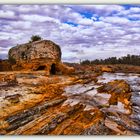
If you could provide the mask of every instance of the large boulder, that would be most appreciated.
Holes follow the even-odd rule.
[[[73,67],[70,67],[66,65],[61,62],[61,50],[59,46],[53,42],[48,40],[40,40],[42,41],[37,41],[30,43],[23,44],[21,45],[17,45],[17,46],[10,49],[9,52],[9,61],[16,64],[12,65],[12,70],[16,71],[19,70],[31,70],[36,71],[45,70],[47,74],[47,75],[54,74],[60,74],[58,73],[65,74],[71,74],[75,71]]]
[[[32,60],[39,59],[45,59],[46,61],[48,60],[61,61],[61,50],[59,46],[53,42],[49,40],[40,40],[42,41],[37,41],[30,43],[29,43],[18,45],[17,46],[10,49],[9,52],[9,60],[15,61],[14,60],[17,62],[20,61],[20,62],[22,61],[26,61],[31,62]]]
[[[14,71],[21,70],[46,70],[49,75],[51,70],[52,65],[56,65],[56,64],[61,62],[61,50],[59,46],[53,42],[49,40],[42,40],[40,41],[35,41],[35,42],[18,45],[17,46],[10,49],[9,52],[9,61],[13,63],[12,68],[12,70],[16,70]],[[54,70],[55,72],[55,67]]]

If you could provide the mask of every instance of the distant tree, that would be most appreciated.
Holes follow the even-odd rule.
[[[83,65],[90,65],[92,63],[88,60],[85,60],[80,63]]]
[[[136,65],[140,66],[140,55],[132,55],[128,54],[127,56],[124,56],[120,58],[112,57],[107,58],[103,60],[103,59],[98,60],[98,59],[90,61],[91,60],[85,60],[81,62],[82,65],[86,65],[99,64],[123,64]]]
[[[38,35],[32,35],[30,42],[29,40],[30,43],[36,41],[42,40],[42,38]]]

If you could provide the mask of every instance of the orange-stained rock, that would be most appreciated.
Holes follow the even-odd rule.
[[[18,85],[9,87],[9,86],[3,87],[5,86],[0,87],[0,134],[15,135],[115,135],[124,135],[128,133],[127,127],[133,128],[134,124],[133,120],[129,121],[129,115],[127,115],[113,110],[117,108],[110,108],[114,105],[111,105],[111,100],[109,105],[105,106],[100,101],[107,96],[100,96],[104,94],[97,93],[94,95],[92,94],[96,89],[91,86],[98,84],[93,80],[99,75],[95,73],[89,74],[88,72],[84,75],[59,75],[47,76],[45,71],[15,71],[13,72],[7,72],[0,75],[1,79],[8,76],[9,76],[11,80],[14,74],[18,82]],[[128,109],[131,105],[129,99],[127,96],[131,91],[129,85],[125,81],[121,80],[116,80],[106,84],[101,90],[108,93],[112,95],[108,97],[107,101],[112,98],[112,102],[115,100],[121,105],[121,101]],[[67,96],[65,88],[77,84],[81,88],[77,88],[78,93],[79,97],[74,95]],[[70,102],[77,99],[81,101],[76,103],[74,102],[73,106]],[[79,89],[83,89],[86,88],[86,93]],[[131,131],[130,135],[134,135],[133,131]],[[122,123],[118,120],[120,120],[127,123]],[[75,92],[73,89],[73,93]],[[70,101],[69,103],[66,101]]]
[[[19,96],[20,97],[22,96],[20,94],[16,94],[14,95],[10,95],[5,97],[5,99],[14,104],[18,103],[19,102],[20,102]]]
[[[0,60],[0,71],[11,71],[12,70],[12,66],[8,60]]]
[[[62,63],[57,63],[56,67],[57,71],[63,74],[73,74],[75,71],[74,67],[71,67],[66,65]]]
[[[122,80],[115,80],[110,82],[109,82],[106,84],[98,88],[98,92],[106,92],[110,94],[111,94],[111,98],[109,99],[109,103],[112,105],[117,105],[119,100],[121,102],[125,105],[126,108],[131,108],[130,100],[131,94],[131,90],[129,85],[126,81]]]
[[[0,84],[5,85],[14,85],[18,83],[16,78],[15,74],[8,74],[4,75],[0,75]]]
[[[53,42],[48,40],[40,40],[42,41],[38,41],[30,43],[19,45],[10,49],[9,52],[9,61],[11,61],[15,60],[16,63],[12,65],[12,70],[16,71],[23,70],[27,70],[36,71],[45,70],[47,74],[47,75],[54,74],[71,74],[75,72],[75,69],[66,65],[61,62],[61,50],[59,46]]]
[[[13,59],[17,62],[18,61],[24,61],[24,60],[29,62],[30,61],[36,59],[49,59],[59,61],[61,60],[61,51],[59,46],[53,42],[49,40],[40,40],[42,41],[37,41],[29,43],[22,44],[12,48],[9,51],[9,59]]]
[[[101,69],[102,72],[113,72],[112,68],[106,67],[108,66],[103,66]]]
[[[46,72],[48,75],[51,74],[56,74],[56,63],[60,63],[61,61],[61,50],[59,46],[53,42],[49,40],[40,40],[42,41],[37,41],[30,43],[22,44],[12,48],[9,51],[9,61],[14,60],[15,60],[16,64],[12,66],[12,70],[16,71],[19,70],[29,70],[33,71],[46,70]]]

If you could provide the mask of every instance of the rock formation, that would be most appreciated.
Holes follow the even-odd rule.
[[[16,64],[12,66],[12,69],[17,71],[18,70],[32,70],[37,71],[42,70],[46,70],[46,71],[48,75],[51,74],[61,73],[66,74],[74,71],[75,70],[61,63],[61,51],[60,46],[49,40],[42,40],[40,41],[35,41],[35,42],[18,45],[17,46],[10,49],[9,52],[9,61],[15,62]]]
[[[0,73],[0,125],[0,134],[3,135],[136,135],[140,134],[139,119],[139,106],[135,103],[139,104],[139,100],[134,103],[136,104],[131,104],[130,96],[135,95],[130,93],[131,89],[127,82],[120,80],[116,80],[108,82],[105,84],[100,82],[99,77],[99,73],[93,72],[89,74],[79,74],[68,76],[70,75],[52,76],[46,76],[46,71],[39,72],[13,71],[13,72]],[[129,112],[133,109],[137,109],[136,112]]]
[[[30,43],[29,43],[18,45],[17,46],[10,49],[9,52],[9,59],[14,59],[17,61],[15,62],[22,61],[31,61],[37,59],[45,59],[46,61],[50,59],[56,61],[60,61],[61,59],[61,51],[59,46],[51,41],[47,40],[40,40],[42,41],[37,41]]]
[[[111,96],[109,100],[110,105],[116,105],[120,102],[123,103],[125,108],[128,109],[128,114],[131,113],[131,105],[130,100],[132,93],[131,95],[131,90],[129,85],[126,81],[122,80],[115,80],[110,82],[109,82],[98,88],[98,92],[111,94]]]

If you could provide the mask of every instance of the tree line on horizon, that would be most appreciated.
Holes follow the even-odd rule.
[[[133,55],[127,54],[127,56],[119,57],[121,58],[114,57],[110,57],[105,59],[101,59],[89,60],[85,60],[80,63],[83,65],[91,65],[98,64],[96,65],[101,64],[124,64],[133,65],[140,66],[140,55]]]

